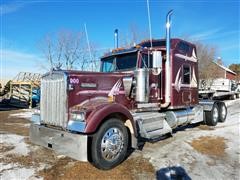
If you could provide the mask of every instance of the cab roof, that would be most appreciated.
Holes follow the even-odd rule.
[[[149,48],[151,47],[151,43],[150,40],[144,40],[135,46],[131,47],[127,47],[127,48],[122,47],[114,49],[110,52],[103,54],[105,55],[101,57],[101,59],[117,55],[132,53],[136,52],[141,49],[145,48]],[[166,40],[164,39],[153,39],[152,42],[153,47],[166,47]],[[171,38],[171,48],[174,48],[176,44],[180,42],[181,41],[183,41],[189,44],[194,45],[190,43],[181,39],[177,38],[173,38],[172,40]]]

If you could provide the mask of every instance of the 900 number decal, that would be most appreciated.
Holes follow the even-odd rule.
[[[79,79],[77,78],[70,78],[70,84],[79,84]]]

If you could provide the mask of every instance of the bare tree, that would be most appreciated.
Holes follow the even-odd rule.
[[[199,78],[202,79],[212,79],[216,77],[218,73],[217,74],[218,69],[216,67],[213,63],[214,60],[216,56],[216,51],[217,53],[216,47],[211,46],[203,43],[199,41],[194,42],[194,43],[196,46],[197,50],[197,54],[199,61],[198,67],[199,71]]]
[[[143,40],[149,38],[148,35],[147,31],[145,30],[140,30],[136,24],[132,23],[133,24],[130,24],[126,33],[122,33],[122,35],[120,32],[120,41],[121,46],[126,47],[130,47],[141,42]]]
[[[99,57],[101,56],[100,52],[97,47],[94,43],[91,43],[90,46],[90,53],[89,50],[87,47],[87,46],[83,48],[83,52],[79,55],[81,55],[81,57],[77,57],[77,58],[82,60],[77,62],[79,63],[75,64],[80,68],[77,68],[83,71],[96,71],[100,69],[100,62]]]
[[[96,48],[91,43],[91,54],[95,55],[93,56],[89,56],[89,51],[87,47],[86,39],[83,32],[76,32],[68,31],[64,30],[66,31],[60,31],[54,34],[48,34],[42,41],[40,46],[45,58],[50,66],[51,69],[65,69],[69,70],[73,69],[86,70],[98,70],[93,65],[91,69],[87,66],[92,63],[96,64],[95,62],[97,59],[96,52]]]

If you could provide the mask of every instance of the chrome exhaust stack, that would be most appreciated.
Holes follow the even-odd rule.
[[[173,10],[170,10],[167,15],[166,18],[166,55],[165,72],[165,103],[160,106],[162,107],[166,107],[170,105],[171,99],[171,91],[170,93],[171,87],[171,71],[170,73],[171,67],[170,59],[171,43],[171,37],[170,30],[171,20],[171,16],[173,12]]]
[[[115,29],[114,34],[114,47],[115,49],[118,48],[118,29]]]

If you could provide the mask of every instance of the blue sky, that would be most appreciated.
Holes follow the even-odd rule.
[[[46,34],[56,32],[64,29],[68,29],[74,31],[80,31],[84,30],[84,23],[87,24],[88,33],[90,41],[94,42],[100,48],[113,48],[113,32],[115,28],[119,28],[119,33],[127,33],[130,25],[133,24],[137,26],[140,31],[144,31],[148,30],[148,22],[146,0],[139,0],[135,1],[127,0],[98,0],[71,0],[67,1],[61,0],[28,0],[22,1],[0,0],[1,32],[1,78],[6,78],[15,76],[20,71],[26,71],[30,72],[37,71],[42,72],[44,71],[38,64],[45,61],[38,46],[39,42]],[[183,1],[179,0],[171,1],[165,1],[149,0],[150,6],[153,38],[163,38],[165,34],[165,18],[166,14],[170,9],[174,10],[172,21],[172,37],[187,37],[201,41],[217,48],[217,56],[222,57],[223,62],[227,66],[232,63],[240,63],[240,0],[211,0]]]

